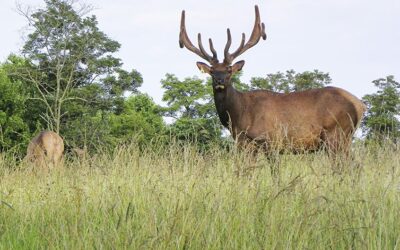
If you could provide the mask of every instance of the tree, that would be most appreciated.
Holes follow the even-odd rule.
[[[40,131],[47,127],[42,118],[42,114],[46,114],[46,108],[43,103],[33,98],[36,94],[36,90],[34,86],[26,82],[19,77],[14,73],[23,68],[29,67],[29,61],[20,56],[14,54],[10,54],[3,66],[3,67],[8,76],[8,77],[13,84],[20,85],[20,95],[24,95],[24,111],[22,115],[22,118],[25,124],[26,124],[31,135],[36,134]]]
[[[27,125],[24,121],[25,104],[27,99],[27,96],[21,82],[17,81],[14,81],[8,77],[8,73],[9,69],[5,63],[0,66],[0,152],[11,150],[15,153],[21,155],[22,151],[26,149],[26,145],[30,137],[29,129]]]
[[[204,101],[210,99],[208,87],[204,85],[203,81],[197,77],[189,78],[185,78],[182,82],[175,76],[171,74],[166,74],[166,78],[161,80],[162,86],[165,90],[162,100],[167,102],[168,108],[164,108],[165,116],[175,118],[173,119],[178,119],[182,117],[198,118],[207,115],[209,110],[208,111],[207,106],[204,105]]]
[[[120,44],[110,38],[98,29],[96,17],[87,15],[91,10],[90,6],[83,5],[75,9],[74,0],[45,0],[46,7],[32,12],[19,7],[19,11],[28,21],[31,31],[23,48],[22,53],[28,63],[14,72],[14,76],[33,86],[35,90],[30,99],[32,101],[40,101],[46,112],[40,116],[46,121],[48,128],[58,133],[64,128],[68,127],[67,123],[88,114],[89,109],[92,114],[97,115],[98,110],[118,112],[123,104],[123,92],[128,91],[136,92],[142,81],[141,75],[135,70],[128,72],[122,69],[122,61],[112,55],[120,48]]]
[[[328,73],[324,73],[317,70],[312,71],[306,71],[302,73],[297,73],[293,70],[289,70],[285,72],[287,73],[278,72],[274,74],[269,74],[265,77],[254,77],[250,79],[251,85],[251,89],[264,89],[276,92],[285,93],[323,87],[331,83],[331,79]]]
[[[371,139],[390,139],[394,140],[400,137],[400,123],[397,117],[400,115],[400,86],[399,82],[395,81],[394,76],[390,75],[385,78],[380,78],[372,81],[378,89],[377,93],[365,95],[362,99],[366,103],[368,110],[363,121],[362,126],[364,135]]]
[[[158,140],[165,135],[165,125],[161,115],[159,107],[154,102],[147,94],[137,94],[129,97],[124,103],[123,108],[119,114],[112,115],[110,124],[112,137],[116,139],[119,142],[125,142],[133,139],[141,145],[149,144],[154,139]]]
[[[197,77],[187,78],[181,81],[175,76],[171,74],[167,74],[165,78],[161,80],[162,86],[165,90],[163,97],[163,101],[167,102],[168,106],[163,108],[164,116],[169,117],[174,119],[174,121],[170,126],[170,130],[172,135],[181,140],[190,140],[205,145],[212,141],[218,141],[221,137],[221,131],[222,127],[219,121],[215,110],[212,89],[210,82],[206,83]]]

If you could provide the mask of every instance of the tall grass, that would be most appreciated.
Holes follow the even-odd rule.
[[[39,248],[96,249],[265,249],[319,249],[323,248],[344,249],[390,249],[399,248],[400,234],[400,158],[398,150],[389,146],[378,147],[354,146],[353,158],[338,172],[324,153],[289,155],[280,156],[278,174],[271,176],[270,163],[262,154],[253,160],[253,156],[230,150],[211,149],[206,153],[201,153],[192,145],[176,146],[140,151],[133,143],[131,146],[121,147],[110,153],[98,154],[83,160],[69,160],[63,169],[47,172],[34,171],[13,161],[10,157],[0,156],[0,249],[35,249]]]

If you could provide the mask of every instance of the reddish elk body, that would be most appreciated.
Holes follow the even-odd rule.
[[[194,46],[188,37],[185,25],[185,12],[182,11],[179,41],[181,48],[185,47],[211,64],[211,66],[201,62],[197,62],[198,69],[211,75],[213,82],[213,88],[215,104],[221,123],[231,130],[232,135],[237,142],[255,141],[264,145],[269,149],[273,148],[286,149],[294,151],[315,150],[325,145],[333,152],[340,150],[348,150],[354,133],[361,120],[365,105],[357,98],[345,90],[334,87],[328,87],[284,94],[263,90],[244,92],[237,91],[231,84],[231,78],[234,73],[241,70],[244,64],[243,60],[231,65],[234,59],[250,48],[257,44],[260,38],[266,39],[265,26],[261,23],[258,7],[255,5],[255,23],[250,39],[246,43],[244,32],[238,49],[231,54],[229,50],[231,43],[231,36],[229,28],[227,32],[228,39],[224,52],[224,61],[220,64],[211,39],[209,39],[210,49],[213,55],[209,55],[203,47],[200,34],[198,34],[198,48]]]
[[[39,166],[44,167],[52,167],[57,165],[61,163],[63,155],[64,149],[64,144],[63,140],[57,133],[50,131],[43,131],[32,139],[28,146],[27,153],[27,160],[34,163]]]

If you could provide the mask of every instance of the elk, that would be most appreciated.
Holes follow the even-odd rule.
[[[201,71],[209,74],[212,78],[212,83],[215,105],[221,123],[229,129],[234,139],[240,144],[251,141],[265,146],[267,151],[275,148],[297,152],[302,151],[314,151],[324,146],[331,152],[337,152],[341,150],[348,151],[355,131],[360,122],[366,106],[357,98],[345,90],[335,87],[327,87],[283,94],[265,90],[256,90],[245,92],[241,92],[232,87],[231,76],[243,68],[245,60],[238,61],[232,65],[233,61],[243,53],[257,44],[261,38],[266,41],[265,24],[261,23],[259,10],[256,4],[255,9],[255,23],[248,42],[243,32],[240,45],[233,53],[229,52],[232,40],[229,28],[227,30],[227,41],[224,51],[224,60],[220,63],[211,38],[209,44],[212,56],[203,47],[200,32],[198,36],[198,47],[194,46],[187,34],[185,22],[185,11],[183,10],[181,16],[179,43],[181,49],[185,47],[190,51],[196,54],[209,63],[197,62],[197,66]]]
[[[43,167],[53,167],[62,163],[62,160],[64,148],[64,144],[63,140],[57,133],[50,131],[43,131],[32,139],[28,146],[26,159],[31,162],[38,166]]]

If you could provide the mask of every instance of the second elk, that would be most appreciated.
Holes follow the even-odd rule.
[[[62,164],[64,148],[64,144],[63,140],[57,133],[50,131],[43,131],[32,139],[28,146],[27,153],[27,160],[30,162],[35,164],[35,166],[43,168],[48,169],[58,166]]]

